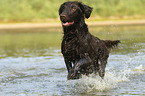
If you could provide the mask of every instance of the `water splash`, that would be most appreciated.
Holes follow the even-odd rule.
[[[72,92],[75,93],[82,93],[97,92],[103,92],[109,90],[110,90],[117,87],[119,83],[124,82],[129,82],[130,80],[130,76],[134,75],[135,74],[139,74],[145,72],[145,67],[144,67],[141,65],[138,66],[132,69],[128,69],[123,71],[122,70],[119,72],[118,73],[114,72],[106,72],[105,77],[104,79],[101,79],[98,75],[92,74],[89,76],[82,76],[82,78],[78,80],[71,80],[67,81],[67,84],[66,85],[68,90],[74,91]]]
[[[144,74],[145,72],[145,68],[142,64],[136,67],[132,70],[132,74]]]
[[[124,81],[128,81],[129,79],[124,75],[115,76],[115,74],[110,72],[109,72],[107,73],[106,74],[106,75],[104,79],[102,79],[98,76],[94,74],[92,74],[88,77],[89,76],[82,76],[82,78],[78,80],[73,80],[67,81],[67,88],[68,88],[74,91],[75,92],[83,93],[86,92],[98,91],[99,92],[105,91],[116,87],[118,83]]]

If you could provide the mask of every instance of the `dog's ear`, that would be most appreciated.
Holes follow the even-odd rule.
[[[88,19],[90,16],[93,8],[90,7],[86,5],[84,5],[84,7],[85,11],[84,9],[85,17]]]
[[[93,8],[89,6],[85,5],[81,3],[80,2],[80,6],[86,18],[88,19],[90,16]]]

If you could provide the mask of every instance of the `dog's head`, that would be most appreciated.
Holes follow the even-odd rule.
[[[89,18],[92,11],[92,8],[88,6],[81,3],[82,2],[73,1],[71,2],[66,2],[61,5],[59,11],[60,20],[62,21],[62,25],[65,26],[69,26],[73,25],[78,22],[80,22],[78,21],[82,19],[80,18],[85,18],[83,17],[88,18]]]

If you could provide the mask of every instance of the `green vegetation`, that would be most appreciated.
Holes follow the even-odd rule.
[[[0,21],[25,21],[46,20],[52,18],[56,19],[57,17],[58,19],[58,12],[59,6],[64,2],[69,0],[1,0],[0,1]],[[144,18],[145,16],[145,12],[144,10],[145,8],[144,3],[145,5],[145,0],[77,0],[92,7],[93,7],[93,12],[91,16],[94,18],[100,19],[113,18]],[[71,1],[73,0],[70,0]]]

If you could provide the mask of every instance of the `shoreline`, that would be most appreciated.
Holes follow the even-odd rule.
[[[48,22],[46,23],[16,23],[4,24],[0,24],[0,29],[15,29],[30,28],[50,28],[57,27],[61,27],[61,23],[59,22],[51,23],[53,22],[49,23]],[[86,21],[86,22],[88,26],[103,26],[118,25],[144,25],[145,23],[145,19],[143,20],[128,20],[114,21],[115,20],[109,21],[88,21],[90,20]]]

